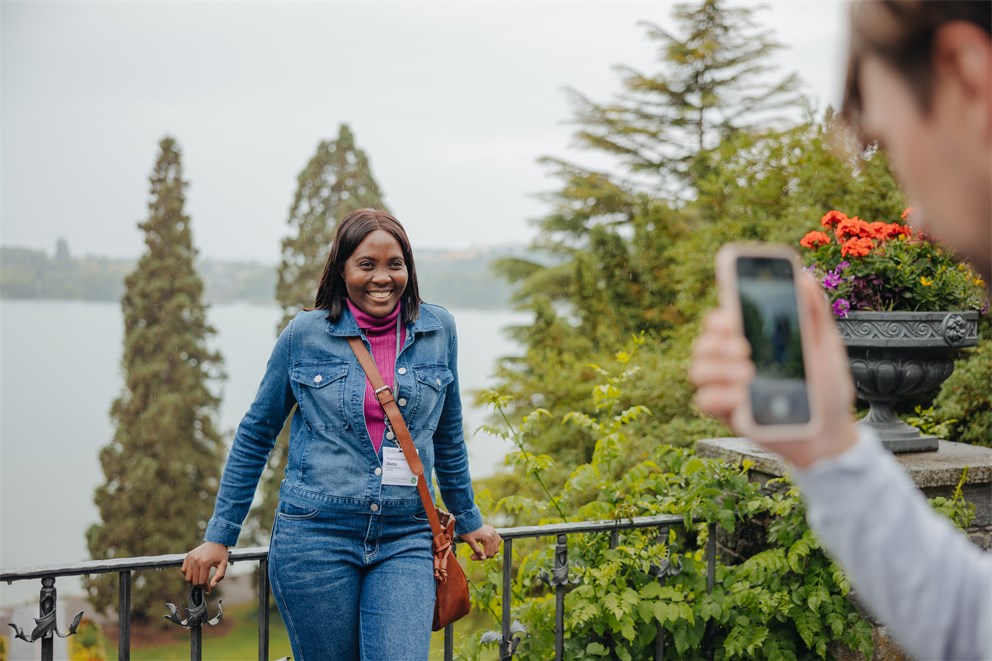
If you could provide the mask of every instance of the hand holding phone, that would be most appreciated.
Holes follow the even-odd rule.
[[[754,439],[768,442],[808,440],[820,431],[823,422],[822,405],[816,382],[808,378],[808,365],[812,363],[810,330],[811,322],[801,301],[796,278],[803,277],[796,253],[786,246],[771,244],[728,244],[719,251],[716,262],[717,277],[722,305],[731,311],[749,345],[754,375],[747,387],[747,394],[733,415],[734,426],[742,433]]]

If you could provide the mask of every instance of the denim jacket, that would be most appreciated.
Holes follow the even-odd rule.
[[[294,404],[299,406],[291,422],[288,459],[279,499],[296,506],[329,512],[425,516],[416,487],[383,485],[381,458],[369,440],[363,407],[367,379],[347,341],[348,336],[364,336],[347,307],[337,322],[328,321],[326,309],[299,312],[278,338],[255,399],[238,427],[221,481],[213,515],[209,522],[203,539],[229,546],[235,545],[269,455]],[[484,524],[474,500],[464,435],[457,369],[457,342],[454,318],[442,307],[422,303],[418,320],[406,326],[406,338],[395,363],[396,398],[428,477],[435,472],[446,507],[456,516],[456,531],[462,535]],[[387,437],[382,447],[397,443]]]

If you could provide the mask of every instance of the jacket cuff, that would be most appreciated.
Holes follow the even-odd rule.
[[[470,510],[456,514],[455,530],[456,534],[461,535],[472,532],[482,527],[484,522],[480,511],[477,506],[473,506]]]
[[[241,530],[241,526],[232,524],[229,522],[221,520],[215,518],[211,518],[203,537],[204,541],[218,543],[228,547],[232,547],[236,545]]]

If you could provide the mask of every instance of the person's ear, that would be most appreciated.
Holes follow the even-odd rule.
[[[933,55],[936,78],[934,89],[935,96],[948,91],[948,85],[955,87],[954,95],[961,104],[961,118],[974,133],[983,137],[987,144],[992,144],[992,36],[973,23],[962,21],[953,21],[944,25],[937,31],[933,46]]]

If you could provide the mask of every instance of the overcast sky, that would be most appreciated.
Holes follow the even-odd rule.
[[[571,146],[570,108],[564,88],[574,87],[596,101],[607,101],[619,88],[616,63],[650,71],[657,55],[639,20],[671,26],[669,2],[296,2],[11,2],[2,0],[2,168],[0,172],[0,243],[53,251],[57,238],[65,237],[73,254],[137,257],[144,247],[136,223],[146,215],[149,176],[161,137],[171,134],[182,146],[195,243],[205,257],[278,262],[296,178],[321,139],[335,137],[340,122],[349,122],[393,211],[408,228],[415,247],[452,247],[528,242],[534,231],[528,222],[548,210],[535,194],[556,188],[537,159],[543,154],[583,160]],[[759,16],[786,47],[777,57],[784,71],[796,71],[820,106],[838,103],[845,45],[844,4],[839,0],[771,1]]]

